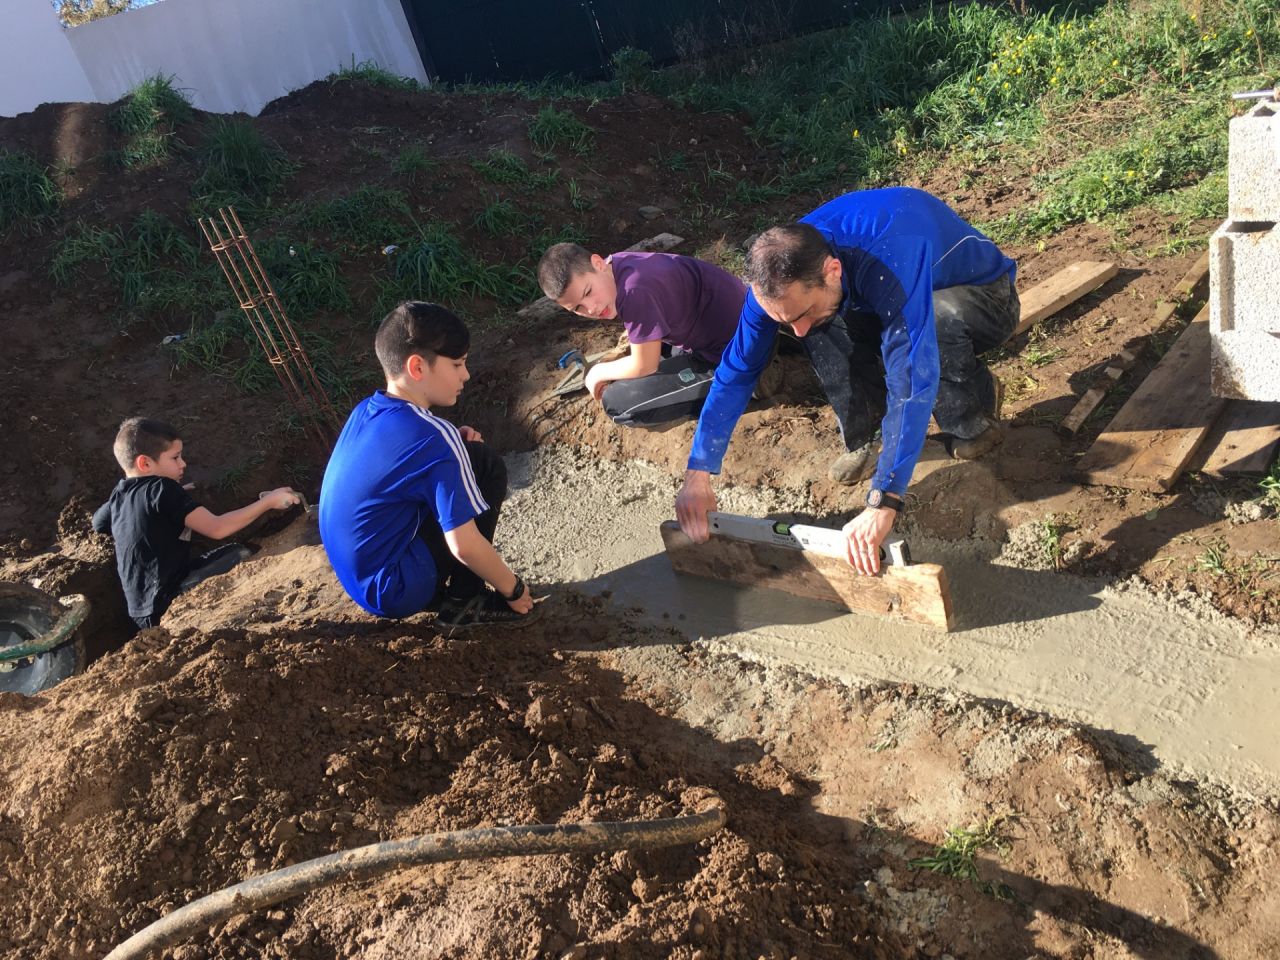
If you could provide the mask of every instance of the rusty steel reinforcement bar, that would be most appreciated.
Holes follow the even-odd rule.
[[[112,950],[104,960],[141,960],[231,917],[264,908],[325,885],[369,879],[405,867],[460,860],[569,853],[600,853],[632,848],[656,848],[697,842],[717,832],[726,822],[726,812],[719,802],[696,814],[652,821],[597,822],[488,828],[442,833],[374,844],[330,855],[264,874],[196,900],[141,930]]]
[[[233,206],[218,210],[217,217],[201,218],[199,223],[209,245],[272,368],[302,420],[305,431],[328,453],[341,422],[247,235]]]

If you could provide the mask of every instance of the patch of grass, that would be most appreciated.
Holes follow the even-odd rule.
[[[527,185],[534,175],[522,158],[511,152],[500,148],[491,149],[485,159],[471,161],[472,168],[489,182],[497,184],[508,184]]]
[[[589,155],[594,146],[595,131],[569,111],[557,109],[549,105],[542,108],[528,124],[528,135],[535,148],[548,152],[559,146],[564,145],[580,156]]]
[[[494,236],[502,236],[511,234],[520,228],[527,222],[527,217],[508,199],[495,199],[483,208],[474,218],[474,224]]]
[[[297,167],[279,146],[264,135],[248,119],[233,117],[215,117],[209,124],[198,152],[203,171],[193,186],[193,195],[208,208],[241,202],[251,204],[265,200],[277,191]]]
[[[1073,529],[1073,525],[1069,519],[1053,514],[1034,522],[1037,539],[1046,562],[1054,569],[1061,569],[1063,552],[1062,540],[1065,533]]]
[[[632,47],[622,47],[609,58],[614,77],[624,94],[629,91],[647,89],[653,79],[653,58],[647,51]]]
[[[347,196],[321,201],[302,208],[298,224],[306,230],[321,231],[336,245],[363,247],[376,246],[380,249],[386,245],[396,242],[407,233],[413,219],[407,195],[403,191],[366,184]]]
[[[352,303],[339,269],[340,261],[334,254],[302,242],[293,242],[280,238],[275,238],[255,247],[263,266],[286,310],[296,317],[298,313],[311,314],[320,311],[345,311],[351,309]]]
[[[406,177],[410,182],[416,182],[418,176],[434,172],[438,166],[438,161],[427,154],[424,147],[412,145],[403,148],[392,165],[392,169],[395,174]]]
[[[908,860],[908,868],[923,869],[958,880],[971,883],[985,894],[1001,900],[1013,900],[1013,891],[1004,884],[994,884],[980,879],[976,859],[977,855],[984,850],[994,850],[1002,859],[1007,857],[1011,849],[1011,840],[1001,829],[1014,818],[1008,815],[989,816],[983,823],[972,825],[968,828],[953,827],[948,829],[944,840],[931,855]]]
[[[0,232],[6,232],[16,224],[37,225],[56,211],[61,201],[62,194],[46,168],[30,153],[0,150]]]
[[[1204,551],[1196,557],[1191,568],[1193,572],[1204,572],[1216,577],[1228,576],[1229,568],[1227,557],[1227,544],[1222,541],[1213,541],[1207,545]]]
[[[399,76],[380,66],[373,61],[364,61],[356,63],[353,56],[350,66],[345,66],[324,78],[332,84],[347,82],[359,82],[388,89],[417,91],[424,89],[421,83],[413,78]]]
[[[173,86],[173,76],[155,75],[144,80],[130,92],[121,104],[110,115],[110,123],[126,135],[125,145],[119,153],[120,162],[127,167],[144,167],[160,163],[169,156],[176,141],[176,129],[180,125],[191,121],[195,114],[185,94]]]
[[[571,208],[581,212],[589,211],[595,206],[594,201],[584,196],[575,179],[568,180],[568,188]]]
[[[1257,482],[1261,490],[1264,501],[1274,506],[1280,506],[1280,460],[1272,463],[1266,476]]]
[[[1065,354],[1065,350],[1057,347],[1045,348],[1043,344],[1033,342],[1028,344],[1022,355],[1023,360],[1033,367],[1045,366],[1059,359]]]
[[[392,262],[392,278],[381,285],[377,311],[380,316],[401,300],[422,299],[451,303],[473,296],[489,298],[504,304],[522,303],[529,299],[532,279],[525,268],[485,264],[466,251],[451,230],[442,223],[428,223],[418,227],[417,235],[401,245]]]

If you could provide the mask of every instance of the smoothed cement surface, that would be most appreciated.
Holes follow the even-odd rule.
[[[746,658],[781,658],[811,673],[847,680],[880,679],[924,684],[1008,702],[1106,731],[1136,754],[1188,773],[1263,795],[1280,795],[1280,741],[1273,729],[1280,689],[1280,634],[1253,630],[1195,604],[1159,597],[1139,586],[1115,587],[1057,572],[1031,571],[992,563],[992,546],[973,541],[956,544],[911,539],[915,559],[944,563],[950,580],[957,627],[952,633],[842,610],[772,590],[755,590],[674,574],[663,552],[658,524],[673,517],[676,483],[662,471],[642,463],[615,464],[582,457],[563,447],[510,458],[512,490],[498,530],[499,548],[525,576],[540,584],[573,586],[592,593],[610,591],[613,604],[640,609],[647,619]],[[757,516],[782,516],[805,507],[804,492],[745,490],[719,488],[721,509]]]

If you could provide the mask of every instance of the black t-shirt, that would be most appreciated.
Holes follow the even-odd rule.
[[[178,482],[163,476],[125,477],[117,484],[108,501],[94,513],[93,526],[96,531],[111,534],[115,542],[118,572],[131,617],[145,617],[151,614],[158,598],[171,598],[189,569],[189,535],[184,520],[199,505]]]

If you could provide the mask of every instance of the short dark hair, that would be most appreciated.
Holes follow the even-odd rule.
[[[121,422],[113,446],[113,453],[122,470],[128,472],[133,469],[137,456],[145,456],[155,459],[165,452],[174,442],[181,439],[177,430],[166,422],[140,417],[131,417]]]
[[[766,298],[774,299],[780,296],[788,285],[798,281],[809,287],[823,284],[823,268],[828,257],[833,255],[830,245],[824,236],[812,225],[797,222],[773,227],[760,234],[751,245],[744,264],[744,279]]]
[[[591,269],[592,265],[592,254],[581,245],[568,242],[561,242],[553,245],[545,251],[539,263],[537,275],[539,285],[545,295],[553,300],[558,300],[576,276]]]
[[[422,356],[428,363],[433,363],[439,354],[457,360],[467,355],[470,344],[470,334],[462,320],[445,308],[437,304],[421,301],[406,301],[393,308],[381,321],[375,337],[375,352],[386,376],[390,379],[400,375],[408,358],[415,354]]]

